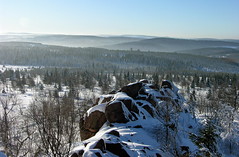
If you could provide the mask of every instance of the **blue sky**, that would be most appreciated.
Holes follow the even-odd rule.
[[[106,35],[145,35],[174,37],[185,38],[228,38],[239,39],[239,0],[0,0],[0,33],[15,32],[61,34]]]

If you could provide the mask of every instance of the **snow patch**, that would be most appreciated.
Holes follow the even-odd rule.
[[[104,104],[100,104],[92,107],[87,111],[87,116],[89,116],[92,112],[97,111],[99,111],[105,113],[105,111],[106,103],[102,103]]]

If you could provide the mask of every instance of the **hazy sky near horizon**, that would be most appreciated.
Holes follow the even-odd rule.
[[[96,35],[146,35],[170,37],[189,38],[224,38],[239,39],[239,0],[0,0],[0,34],[10,32],[22,33],[61,34]]]

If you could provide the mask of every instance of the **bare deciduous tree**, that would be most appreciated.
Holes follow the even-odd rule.
[[[9,94],[4,97],[0,97],[0,112],[1,110],[0,119],[0,138],[3,144],[4,150],[7,156],[24,156],[28,154],[29,153],[29,149],[27,149],[26,144],[30,138],[31,134],[31,132],[28,128],[28,126],[27,121],[21,120],[24,118],[16,111],[20,108],[20,104],[18,99],[16,95]]]
[[[44,100],[40,100],[36,101],[31,104],[29,114],[34,123],[36,124],[37,132],[36,136],[39,137],[38,150],[40,151],[37,153],[41,153],[54,156],[65,156],[69,155],[69,152],[73,143],[76,139],[77,135],[77,117],[76,110],[74,104],[74,100],[66,97],[65,96],[62,100],[58,99],[51,99],[49,98]]]

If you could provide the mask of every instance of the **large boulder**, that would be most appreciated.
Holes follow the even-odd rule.
[[[125,93],[129,96],[133,98],[136,98],[137,97],[140,90],[143,86],[143,83],[141,82],[136,82],[138,83],[133,83],[128,85],[121,88],[120,92],[124,92]]]
[[[142,107],[145,109],[153,118],[154,116],[154,109],[150,106],[152,105],[147,104]]]
[[[113,135],[117,137],[120,137],[120,133],[118,131],[114,130],[111,131],[106,134],[108,134]]]
[[[85,129],[82,127],[80,129],[80,136],[82,141],[90,138],[94,136],[95,134],[95,133]]]
[[[100,139],[96,144],[94,147],[94,149],[99,149],[103,152],[105,152],[106,147],[105,144],[104,140],[102,139]]]
[[[161,88],[166,88],[173,89],[173,86],[171,82],[167,80],[163,80],[161,84]]]
[[[124,104],[120,101],[114,101],[112,102],[107,104],[105,110],[105,115],[107,120],[111,123],[125,123],[129,121],[128,116],[128,114],[124,112],[127,110],[127,109]],[[128,112],[129,114],[129,111]]]
[[[100,111],[96,110],[97,111],[93,111],[92,114],[91,112],[89,116],[85,118],[85,122],[84,125],[85,129],[90,130],[92,132],[96,132],[94,133],[98,132],[98,131],[103,125],[106,121],[106,118],[104,113]]]
[[[162,80],[161,87],[162,88],[168,88],[172,90],[175,94],[177,93],[179,89],[170,81],[168,80],[164,80],[163,82]]]
[[[120,157],[131,157],[129,155],[124,149],[121,143],[106,143],[106,150],[107,150],[114,154],[119,156]]]
[[[80,128],[81,135],[80,133],[81,137],[81,140],[84,140],[89,138],[95,135],[103,125],[106,121],[106,118],[104,112],[97,110],[96,110],[92,112],[88,115],[85,115],[85,117],[81,119],[81,130]]]
[[[151,104],[152,104],[153,107],[156,107],[158,102],[157,101],[154,97],[153,95],[149,95],[147,99],[145,100],[147,101]]]
[[[129,116],[130,118],[130,120],[137,120],[138,119],[137,116],[139,114],[139,110],[134,101],[130,99],[123,99],[125,100],[121,100],[127,108],[131,114],[133,116]]]
[[[130,112],[133,112],[139,114],[139,110],[138,107],[137,107],[132,99],[124,99],[122,100],[121,100]]]

